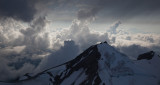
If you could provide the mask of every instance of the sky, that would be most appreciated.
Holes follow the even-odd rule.
[[[59,23],[57,21],[57,25],[58,24],[62,22],[63,23],[67,22],[66,21],[70,22],[76,17],[80,18],[93,17],[95,18],[94,22],[91,24],[99,28],[95,30],[100,30],[104,31],[107,27],[107,23],[108,25],[118,20],[121,20],[125,26],[126,29],[130,29],[133,30],[136,28],[138,29],[136,30],[142,31],[146,30],[146,32],[154,32],[159,33],[159,27],[160,17],[159,13],[160,9],[159,8],[159,4],[160,2],[157,0],[150,1],[142,0],[138,1],[140,0],[90,0],[84,1],[86,0],[82,0],[73,2],[68,2],[69,6],[67,5],[60,7],[55,8],[56,13],[53,11],[54,12],[49,15],[49,19],[51,17],[54,22],[54,20],[59,21]],[[78,13],[76,12],[79,11]],[[102,26],[103,24],[103,28]],[[66,8],[68,9],[65,9]]]
[[[74,58],[83,51],[90,46],[102,42],[107,41],[110,45],[114,46],[117,50],[125,54],[131,58],[136,59],[139,54],[152,50],[156,52],[156,56],[160,54],[160,16],[160,0],[0,0],[0,63],[0,80],[7,80],[16,78],[30,72],[38,72],[46,68],[57,65]]]

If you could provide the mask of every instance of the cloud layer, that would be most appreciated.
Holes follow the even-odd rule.
[[[13,0],[15,1],[7,0],[1,0],[0,3],[0,17],[3,18],[12,18],[17,20],[21,20],[27,22],[29,22],[33,20],[35,16],[41,14],[42,12],[46,14],[49,12],[48,10],[53,11],[55,8],[57,12],[58,11],[63,9],[61,8],[65,9],[62,11],[69,10],[75,10],[79,9],[78,18],[78,19],[82,18],[81,19],[91,16],[94,16],[101,11],[103,12],[103,15],[111,17],[129,17],[127,18],[132,17],[139,15],[144,15],[147,13],[148,15],[152,14],[156,14],[159,13],[160,7],[159,5],[160,1],[158,0],[151,1],[141,0],[142,1],[136,0],[75,0],[71,0],[67,1],[61,0],[44,0],[46,1],[40,0],[33,0],[35,1],[27,0]],[[45,13],[46,11],[47,13]]]

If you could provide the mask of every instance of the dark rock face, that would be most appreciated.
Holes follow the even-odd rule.
[[[156,52],[151,51],[143,54],[140,54],[137,59],[138,60],[147,59],[148,60],[152,59],[155,53]]]
[[[72,73],[81,69],[83,69],[83,71],[79,74],[85,73],[87,76],[86,80],[83,81],[83,83],[82,81],[80,85],[99,85],[101,82],[100,78],[98,74],[98,60],[99,60],[101,55],[100,54],[98,51],[96,44],[95,46],[92,46],[86,50],[81,54],[71,61],[66,64],[66,68],[68,68],[59,74],[61,75],[56,75],[55,79],[54,77],[53,85],[60,85],[63,80],[64,80],[69,77],[70,77],[70,76]],[[73,85],[75,85],[73,81],[72,84]],[[92,83],[93,81],[94,83],[94,84]]]

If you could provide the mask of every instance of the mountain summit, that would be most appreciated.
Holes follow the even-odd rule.
[[[138,61],[134,61],[130,59],[125,55],[119,52],[114,48],[111,46],[106,42],[104,42],[90,47],[74,59],[70,61],[55,67],[42,71],[42,72],[35,75],[26,74],[26,75],[20,78],[19,78],[18,82],[22,84],[29,85],[29,84],[36,85],[159,85],[158,79],[159,79],[157,75],[150,71],[145,70],[142,65],[145,64],[146,66],[145,62],[148,62],[148,60]],[[138,62],[142,62],[140,66]],[[148,64],[151,64],[151,60],[150,63]]]

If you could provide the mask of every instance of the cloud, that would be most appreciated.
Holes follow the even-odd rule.
[[[79,10],[78,15],[77,14],[78,19],[84,19],[89,17],[93,17],[92,18],[96,16],[100,13],[103,17],[103,19],[107,19],[104,17],[111,18],[115,17],[118,18],[131,18],[135,16],[149,14],[147,15],[158,14],[159,12],[159,8],[160,8],[158,3],[160,3],[159,0],[150,1],[140,0],[142,1],[136,0],[113,0],[71,0],[66,0],[68,1],[62,0],[33,0],[35,1],[27,0],[16,0],[12,1],[8,0],[1,0],[0,3],[0,13],[1,19],[12,18],[18,20],[20,20],[26,22],[31,22],[36,16],[47,15],[51,13],[58,12],[63,12],[59,14],[59,17],[61,17],[65,18],[67,16],[68,18],[71,14],[72,18],[74,16],[72,12],[75,12],[75,10]],[[61,15],[67,11],[72,11],[68,14],[70,15],[65,15],[65,17],[64,17]],[[57,17],[53,17],[53,18],[57,18],[58,19]]]
[[[118,27],[121,23],[122,22],[118,21],[116,22],[110,26],[109,30],[108,31],[112,34],[116,34],[117,33],[117,29]]]
[[[140,33],[132,34],[131,33],[125,34],[126,33],[122,34],[118,33],[118,34],[113,35],[118,37],[116,37],[116,42],[114,42],[118,45],[126,45],[126,46],[134,44],[140,45],[145,47],[146,46],[158,45],[159,43],[159,34],[149,34],[151,33],[147,34]]]
[[[0,68],[0,75],[1,73],[0,80],[3,81],[12,80],[19,77],[20,76],[21,76],[28,72],[32,72],[35,68],[35,66],[29,63],[25,63],[22,65],[25,65],[21,68],[17,70],[14,69],[14,67],[10,67],[7,65],[9,62],[9,60],[5,58],[1,57],[0,58],[1,63]]]
[[[94,19],[95,16],[98,12],[98,8],[87,8],[83,9],[80,9],[78,12],[77,16],[79,20],[92,19]]]
[[[77,9],[79,10],[78,15],[78,19],[86,18],[92,16],[94,16],[100,12],[104,12],[101,14],[107,16],[112,17],[116,17],[120,18],[125,17],[123,16],[130,18],[139,15],[151,14],[155,14],[158,12],[159,14],[159,8],[160,8],[158,3],[160,3],[160,1],[158,0],[150,1],[140,0],[142,1],[136,0],[96,0],[67,0],[69,1],[61,0],[44,0],[46,1],[40,0],[33,0],[35,1],[27,0],[16,0],[12,1],[8,0],[1,0],[0,3],[0,16],[4,18],[13,18],[17,20],[20,20],[25,22],[29,22],[33,20],[35,16],[40,15],[41,15],[41,13],[46,15],[55,9],[56,9],[56,11],[64,10],[62,11],[69,10],[73,10]]]
[[[28,28],[22,27],[21,26],[18,21],[12,20],[14,19],[10,19],[4,20],[7,22],[1,23],[1,27],[0,34],[1,35],[0,40],[0,59],[2,60],[3,66],[1,64],[0,69],[0,73],[1,75],[0,80],[4,80],[16,78],[16,77],[24,75],[25,73],[32,72],[39,64],[44,56],[47,56],[49,52],[50,41],[48,37],[48,33],[44,31],[47,23],[46,19],[43,17],[37,17],[39,18],[35,18],[31,23]],[[9,28],[12,27],[13,27],[13,29]],[[10,22],[12,23],[9,23]],[[6,76],[7,75],[9,76]]]
[[[86,0],[74,1],[70,0],[74,3],[70,3],[72,7],[72,8],[69,9],[75,9],[73,8],[78,9],[76,8],[80,9],[79,12],[78,16],[79,18],[83,18],[91,16],[96,16],[94,15],[99,14],[104,17],[101,18],[103,19],[108,19],[110,20],[115,18],[118,19],[129,19],[139,16],[143,17],[144,16],[153,15],[157,15],[159,13],[160,7],[158,3],[160,3],[160,1],[158,0],[151,1],[141,0],[142,1],[136,0]]]
[[[57,0],[44,0],[46,1],[40,0],[33,0],[35,1],[29,0],[13,0],[15,1],[11,0],[13,1],[9,0],[0,0],[0,17],[4,19],[9,18],[13,18],[13,19],[22,21],[27,22],[31,22],[35,17],[40,16],[43,14],[46,15],[47,13],[45,12],[49,12],[48,6],[52,5],[53,1],[55,4],[53,5],[57,4],[55,2],[59,1]]]
[[[68,41],[64,41],[64,46],[61,46],[59,50],[53,51],[47,58],[46,56],[46,60],[42,62],[44,67],[40,67],[40,69],[41,69],[44,70],[42,69],[49,67],[47,68],[51,67],[61,64],[70,60],[74,58],[78,55],[80,51],[79,50],[79,46],[75,44],[75,42],[71,40],[66,40]],[[38,67],[37,69],[39,69]]]
[[[99,7],[105,10],[109,10],[107,11],[106,12],[107,15],[120,17],[124,16],[129,18],[130,17],[131,17],[147,13],[154,13],[155,11],[159,11],[159,5],[156,3],[160,3],[160,1],[158,0],[150,1],[140,0],[142,1],[136,0],[128,0],[130,1],[126,0],[98,0],[98,1],[97,5],[98,3],[98,6],[101,6]],[[94,0],[96,1],[97,1],[97,0]]]
[[[22,44],[26,45],[26,49],[29,51],[33,51],[46,49],[48,48],[50,44],[49,43],[48,35],[49,34],[45,33],[45,27],[47,23],[46,19],[44,18],[46,17],[40,17],[38,18],[34,21],[33,22],[30,27],[24,30],[23,28],[21,31],[21,32],[24,36],[24,42],[23,40]]]
[[[34,1],[22,0],[13,0],[15,1],[11,0],[13,1],[7,0],[1,0],[0,3],[0,16],[5,18],[6,17],[11,17],[15,19],[20,20],[27,22],[31,21],[33,19],[36,12],[35,6],[34,8],[35,3]]]
[[[118,28],[119,24],[123,24],[120,21],[115,23],[110,27],[111,28],[107,31],[109,32],[108,35],[110,39],[111,45],[115,46],[115,48],[116,48],[123,53],[133,58],[135,58],[140,54],[145,53],[145,52],[153,50],[154,51],[158,54],[160,53],[160,51],[157,49],[160,49],[160,44],[159,46],[160,41],[160,37],[159,37],[160,35],[159,34],[147,33],[130,33],[125,30],[124,31],[122,27],[120,28]]]
[[[160,50],[159,52],[160,46],[158,45],[146,46],[146,47],[136,44],[131,44],[133,45],[125,46],[126,45],[121,46],[117,46],[116,49],[130,57],[132,59],[136,60],[139,55],[147,52],[152,51],[156,52],[155,56],[157,56],[157,54],[160,54]]]
[[[134,45],[124,46],[120,46],[116,47],[120,52],[124,53],[130,57],[136,59],[136,58],[139,56],[137,55],[153,50],[146,47],[140,46],[141,45],[132,44]]]
[[[69,29],[65,29],[61,31],[58,35],[58,38],[63,40],[70,39],[74,41],[75,41],[76,44],[79,45],[81,50],[83,50],[90,46],[91,45],[95,44],[100,41],[108,41],[109,44],[109,41],[107,32],[103,33],[100,33],[92,30],[87,26],[89,25],[80,20],[74,20],[72,23],[72,24]]]

